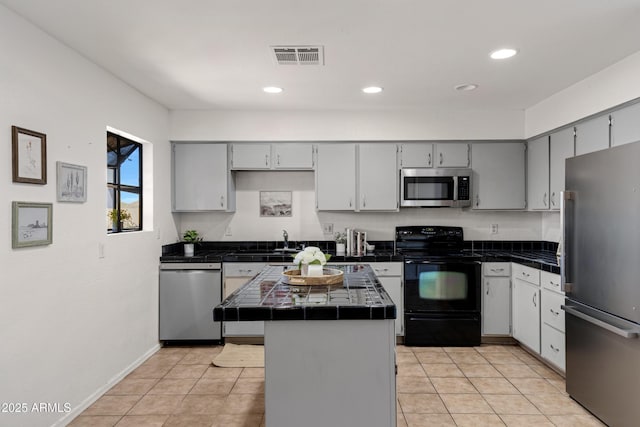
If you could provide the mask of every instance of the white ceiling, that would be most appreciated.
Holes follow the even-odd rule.
[[[151,98],[171,109],[330,109],[347,110],[436,108],[447,109],[524,109],[640,50],[640,0],[215,0],[0,0],[3,4]],[[325,46],[325,66],[277,65],[269,49],[270,45],[318,45]],[[504,45],[517,48],[521,54],[511,59],[496,62],[488,57],[489,52]],[[380,95],[364,95],[360,88],[370,85],[381,85],[385,90]],[[458,93],[452,87],[465,83],[479,84],[479,90]],[[271,85],[284,87],[283,94],[267,95],[260,88]]]

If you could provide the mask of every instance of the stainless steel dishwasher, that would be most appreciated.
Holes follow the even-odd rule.
[[[185,340],[221,340],[221,322],[213,322],[213,308],[222,301],[221,270],[221,263],[160,263],[159,295],[159,337],[160,341]]]

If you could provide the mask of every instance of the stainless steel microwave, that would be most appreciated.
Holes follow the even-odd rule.
[[[401,169],[401,207],[465,207],[471,205],[471,184],[472,170],[468,168],[418,168],[414,169]]]

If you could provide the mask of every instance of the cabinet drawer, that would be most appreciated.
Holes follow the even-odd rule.
[[[538,286],[540,285],[540,270],[522,265],[523,264],[512,263],[512,269],[513,277],[524,281],[532,284]]]
[[[385,262],[372,262],[374,263],[369,263],[376,275],[381,277],[386,276],[402,276],[403,263]]]
[[[542,309],[542,321],[564,333],[565,330],[565,314],[561,307],[564,303],[564,296],[550,291],[546,289],[543,289],[542,296],[541,311]]]
[[[549,361],[564,372],[566,370],[565,365],[566,358],[565,345],[565,334],[544,323],[543,323],[541,344],[542,344],[541,354],[543,358]]]
[[[505,262],[487,262],[482,264],[484,276],[511,276],[511,263]]]
[[[560,275],[555,274],[543,271],[540,274],[540,279],[542,287],[563,294],[565,293],[561,291],[561,284]]]
[[[223,271],[224,277],[252,277],[259,273],[267,264],[265,263],[223,263]]]

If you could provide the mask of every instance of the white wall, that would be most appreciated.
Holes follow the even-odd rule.
[[[157,281],[158,256],[162,242],[175,240],[176,232],[170,212],[169,177],[170,152],[167,137],[167,111],[51,38],[4,7],[0,7],[0,135],[3,152],[0,168],[1,207],[0,226],[0,263],[3,272],[0,281],[0,367],[0,394],[2,402],[49,403],[70,404],[73,415],[130,367],[158,346]],[[106,153],[105,146],[107,125],[125,131],[152,143],[154,182],[149,182],[152,193],[145,208],[153,210],[154,215],[148,231],[107,237],[105,211]],[[11,183],[11,128],[12,124],[47,134],[47,185]],[[11,249],[11,201],[53,202],[53,244],[39,247]],[[88,166],[88,201],[81,204],[56,202],[56,160]],[[0,425],[41,426],[57,423],[69,413],[0,414]],[[98,244],[105,244],[105,258],[98,259]],[[158,229],[162,231],[163,238],[157,240]]]
[[[236,173],[236,198],[237,208],[235,213],[188,213],[176,214],[181,224],[182,231],[193,228],[201,232],[206,240],[282,240],[282,228],[287,230],[290,240],[331,240],[333,236],[322,233],[322,223],[332,223],[336,232],[349,227],[367,231],[369,240],[393,240],[395,225],[441,225],[464,226],[465,239],[500,240],[539,240],[541,235],[541,214],[537,212],[476,212],[458,209],[434,209],[404,208],[399,212],[362,212],[358,213],[340,212],[316,212],[315,207],[314,172],[270,172],[244,171]],[[260,190],[292,191],[292,216],[279,218],[259,216],[259,194]],[[490,235],[490,226],[493,222],[499,224],[499,234]],[[231,229],[231,236],[224,236],[227,229]]]
[[[640,51],[559,92],[539,103],[525,110],[525,137],[529,138],[575,121],[634,99],[640,97]]]
[[[490,139],[523,139],[524,112],[512,110],[473,110],[461,111],[427,110],[363,111],[359,112],[343,111],[190,111],[177,110],[170,113],[170,140],[264,141],[268,140],[275,141],[307,140],[314,141],[351,141],[463,139],[475,140]]]

